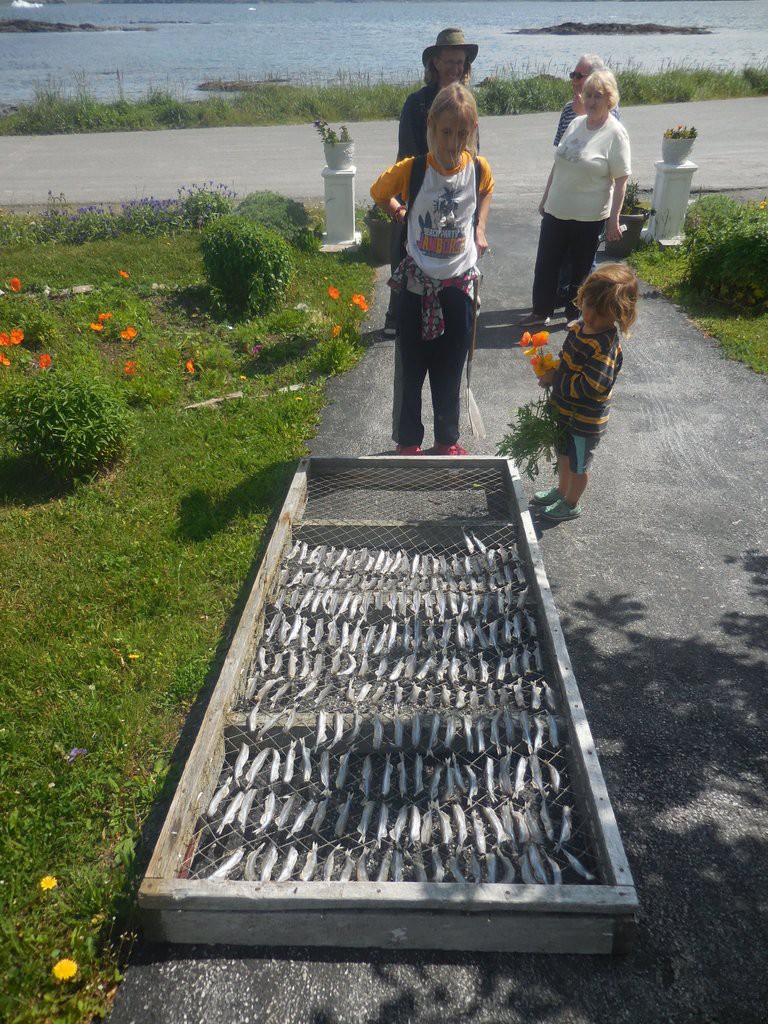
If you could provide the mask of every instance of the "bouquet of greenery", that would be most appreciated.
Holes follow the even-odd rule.
[[[564,433],[559,425],[557,410],[549,401],[548,392],[540,397],[518,408],[515,421],[509,424],[509,433],[505,434],[497,448],[497,454],[514,460],[519,470],[532,480],[539,474],[539,461],[544,458],[552,465],[556,465],[556,456],[555,445],[558,438],[564,439]]]

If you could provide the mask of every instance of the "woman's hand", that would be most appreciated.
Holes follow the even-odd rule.
[[[482,257],[487,252],[489,248],[484,229],[478,224],[476,230],[475,240],[478,257]]]
[[[551,386],[554,378],[555,370],[551,370],[543,374],[538,378],[538,383],[539,387],[546,388]]]
[[[606,230],[606,239],[610,241],[619,241],[622,237],[622,233],[618,216],[611,215],[608,220]]]
[[[546,198],[542,198],[538,206],[538,210],[539,214],[543,217],[545,210],[545,206]]]

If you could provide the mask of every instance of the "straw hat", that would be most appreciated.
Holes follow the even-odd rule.
[[[438,35],[435,45],[427,47],[422,53],[422,63],[426,67],[430,59],[442,48],[451,47],[463,48],[465,52],[467,63],[471,64],[477,56],[478,50],[478,45],[465,42],[462,30],[458,28],[448,28],[441,31]]]

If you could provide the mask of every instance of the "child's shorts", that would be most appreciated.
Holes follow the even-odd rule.
[[[586,473],[593,459],[594,452],[600,441],[600,435],[588,436],[578,435],[568,432],[565,446],[555,445],[557,455],[567,455],[569,460],[569,467],[572,473],[581,474]]]

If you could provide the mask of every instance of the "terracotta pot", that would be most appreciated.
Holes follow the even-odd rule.
[[[324,143],[324,152],[327,167],[332,170],[338,170],[347,169],[353,166],[354,150],[354,142],[348,142],[344,143]]]
[[[680,165],[686,161],[694,145],[695,139],[689,138],[674,139],[662,138],[662,159],[664,163],[675,165]]]

